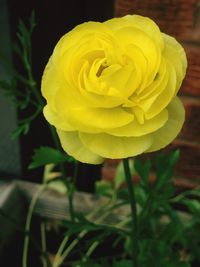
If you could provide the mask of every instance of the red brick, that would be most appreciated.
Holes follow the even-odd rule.
[[[138,14],[150,17],[160,26],[161,30],[171,35],[176,36],[179,40],[186,41],[191,40],[189,41],[200,42],[200,2],[197,0],[151,0],[153,1],[145,0],[116,0],[115,9],[115,16],[122,16],[126,14]]]
[[[186,77],[184,81],[183,85],[181,89],[182,94],[198,96],[200,96],[200,46],[195,45],[191,45],[183,44],[184,48],[185,48],[188,61],[188,67]]]
[[[188,189],[194,189],[194,188],[199,186],[200,182],[200,181],[192,179],[189,180],[189,179],[181,177],[178,175],[173,178],[174,184],[176,186],[177,190],[177,192],[182,191]],[[102,179],[111,182],[111,184],[113,184],[113,180],[115,176],[116,172],[117,164],[114,168],[113,166],[111,167],[108,165],[107,165],[103,167],[102,172]],[[149,181],[152,185],[155,182],[156,178],[155,172],[154,174],[153,172],[150,174]],[[133,182],[137,184],[139,181],[140,180],[138,175],[134,175],[133,178]],[[124,184],[122,187],[126,186],[125,185],[125,182]]]
[[[186,111],[186,117],[184,125],[182,130],[180,134],[180,137],[186,140],[200,143],[200,99],[185,97],[183,98],[182,98]]]
[[[176,176],[174,179],[174,183],[176,187],[176,188],[180,189],[177,191],[182,191],[186,190],[190,189],[188,190],[194,189],[198,187],[199,187],[199,183],[194,181],[193,179],[192,181],[181,177],[177,178]]]

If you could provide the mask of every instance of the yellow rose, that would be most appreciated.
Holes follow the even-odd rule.
[[[59,40],[45,69],[42,80],[42,93],[47,101],[44,111],[44,115],[48,122],[56,127],[63,149],[79,161],[94,164],[101,164],[105,158],[124,158],[134,156],[146,152],[156,151],[168,145],[177,135],[181,129],[184,121],[184,109],[182,103],[176,95],[180,87],[186,71],[187,62],[184,50],[180,44],[172,37],[160,32],[158,26],[149,18],[136,15],[128,15],[121,18],[115,18],[102,23],[96,22],[89,22],[81,24],[65,35]]]

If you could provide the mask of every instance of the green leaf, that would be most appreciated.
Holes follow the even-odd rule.
[[[169,156],[168,161],[170,163],[168,163],[171,168],[174,168],[176,164],[180,157],[180,150],[178,149],[174,150]]]
[[[186,198],[186,197],[191,196],[196,198],[200,198],[200,187],[192,190],[188,190],[181,193],[174,197],[171,201],[172,202],[179,202]]]
[[[166,184],[172,183],[172,179],[175,166],[179,158],[180,152],[179,154],[179,150],[174,150],[176,151],[172,151],[171,153],[167,155],[162,151],[157,154],[156,159],[156,174],[157,178],[154,186],[155,188],[155,190],[159,191],[162,187],[164,191]]]
[[[169,264],[169,267],[190,267],[191,265],[187,262],[182,261],[182,262],[175,263]]]
[[[47,186],[49,188],[60,193],[61,194],[65,195],[67,192],[67,187],[65,183],[61,180],[55,180],[50,182],[49,182]]]
[[[28,167],[30,169],[36,168],[48,164],[52,163],[57,164],[64,162],[74,162],[75,160],[71,157],[53,148],[49,147],[42,146],[34,151],[34,154],[32,158],[32,161]]]
[[[91,261],[87,261],[86,263],[79,263],[75,266],[79,267],[77,266],[82,267],[102,267],[102,265],[97,263],[95,263]]]
[[[134,162],[134,165],[135,169],[139,175],[141,179],[142,185],[146,187],[148,187],[149,182],[149,178],[151,167],[152,164],[151,164],[150,160],[142,161],[137,158],[136,158]]]
[[[180,156],[180,152],[178,148],[177,150],[171,151],[171,152],[166,154],[164,151],[161,151],[156,154],[156,162],[155,160],[156,165],[156,169],[158,173],[164,173],[169,170],[173,170]]]
[[[114,193],[114,189],[113,191],[112,184],[110,182],[103,180],[99,181],[98,180],[95,184],[95,190],[96,194],[105,196],[109,196],[109,197],[113,195]]]
[[[132,267],[133,265],[132,261],[130,260],[123,259],[123,260],[114,261],[113,263],[113,267]]]
[[[27,122],[20,124],[12,133],[12,137],[10,138],[14,139],[18,137],[18,136],[22,134],[26,135],[29,131],[30,127],[30,124]]]
[[[117,190],[125,183],[125,176],[124,172],[123,161],[121,161],[118,165],[116,170],[116,174],[114,180],[114,189]],[[129,160],[129,166],[131,174],[131,176],[135,174],[135,172],[134,165],[132,160]]]
[[[127,254],[131,254],[131,245],[132,247],[131,241],[131,237],[129,236],[128,235],[125,239],[124,246],[124,250],[125,250]]]
[[[76,213],[76,218],[80,220],[78,222],[68,221],[62,221],[62,225],[68,228],[67,229],[66,235],[70,236],[78,233],[78,234],[83,231],[87,231],[90,232],[104,229],[104,226],[98,225],[93,223],[89,221],[81,214]],[[96,238],[97,240],[97,237]]]
[[[32,33],[36,25],[35,11],[33,10],[31,13],[29,23],[30,21],[30,32]]]
[[[135,189],[136,202],[140,204],[141,206],[145,206],[143,205],[145,204],[147,199],[147,195],[145,191],[141,186],[137,185],[134,189]]]
[[[186,205],[191,213],[195,214],[195,215],[199,216],[200,219],[200,202],[199,200],[191,199],[185,199],[181,201],[183,202],[182,203]]]

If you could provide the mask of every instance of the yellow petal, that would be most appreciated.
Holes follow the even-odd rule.
[[[68,132],[60,130],[57,129],[58,136],[59,136],[62,147],[66,153],[67,153],[79,161],[84,163],[95,164],[99,164],[103,163],[104,159],[100,156],[99,156],[95,153],[94,153],[86,147],[84,146],[79,137],[78,132]]]
[[[148,149],[151,146],[152,142],[151,138],[149,135],[141,137],[118,137],[107,134],[92,134],[80,133],[80,138],[84,145],[90,149],[92,151],[103,157],[108,158],[114,159],[121,158],[125,158],[133,156],[135,156],[142,153]]]
[[[91,22],[86,22],[79,25],[78,25],[69,32],[67,33],[60,39],[55,48],[53,54],[55,60],[62,58],[63,54],[70,49],[75,49],[80,46],[80,43],[85,43],[85,39],[86,41],[88,39],[93,40],[97,38],[97,36],[102,36],[98,39],[102,40],[112,38],[112,31],[102,23],[90,21]],[[90,45],[89,41],[87,45]]]
[[[67,121],[66,117],[64,117],[64,114],[55,112],[51,110],[50,106],[48,105],[46,105],[43,110],[44,115],[46,119],[49,123],[57,128],[61,129],[62,130],[69,131],[73,131],[74,129]]]
[[[164,33],[162,34],[165,42],[165,48],[163,52],[163,55],[170,63],[175,68],[176,72],[177,79],[176,90],[176,94],[180,87],[184,77],[185,77],[187,65],[187,60],[185,52],[183,48],[176,40],[176,39]]]
[[[154,132],[163,126],[166,122],[168,118],[168,112],[166,109],[164,110],[156,116],[149,120],[145,120],[143,124],[140,124],[135,120],[129,124],[119,128],[113,129],[108,131],[108,133],[117,136],[125,136],[129,137],[134,136],[141,136]]]
[[[153,139],[153,143],[151,147],[149,148],[147,152],[152,152],[160,149],[166,146],[172,142],[176,137],[180,131],[184,122],[185,116],[185,111],[182,103],[177,96],[172,101],[167,108],[168,112],[168,119],[164,126],[157,131],[153,133],[152,134]]]
[[[133,112],[138,123],[142,125],[143,123],[144,125],[144,118],[145,120],[144,115],[144,113],[142,109],[140,107],[136,106],[134,107],[133,108]]]
[[[42,77],[41,86],[41,92],[44,98],[49,100],[53,103],[51,104],[54,105],[54,101],[51,101],[54,97],[57,91],[59,90],[60,86],[59,80],[57,78],[57,70],[54,65],[52,59],[52,57],[50,57],[48,62],[46,66]]]
[[[108,95],[98,95],[94,93],[91,92],[89,93],[85,91],[84,93],[83,91],[81,97],[85,102],[84,106],[85,105],[92,108],[92,107],[97,108],[114,108],[123,104],[124,100],[120,95],[116,96],[117,94],[117,93],[116,89],[112,88],[109,88]]]
[[[151,108],[151,106],[153,106],[152,108],[156,109],[156,107],[154,104],[154,103],[159,96],[160,94],[161,96],[162,92],[166,90],[166,93],[168,93],[168,97],[167,99],[171,100],[171,99],[174,95],[175,91],[175,84],[167,91],[166,89],[168,85],[169,81],[169,76],[171,72],[166,69],[166,63],[163,59],[162,62],[162,63],[158,72],[157,75],[154,80],[148,87],[144,88],[142,92],[140,93],[139,94],[140,101],[139,102],[139,106],[146,112],[148,112]],[[159,104],[159,107],[163,107],[162,105],[160,106]],[[161,103],[164,104],[164,101]],[[170,90],[170,89],[174,89],[174,90]],[[174,72],[173,72],[174,74],[176,73]]]
[[[124,97],[117,89],[109,87],[106,83],[101,81],[99,77],[98,78],[94,72],[96,69],[96,62],[91,66],[95,69],[92,70],[92,67],[89,71],[89,66],[88,62],[84,62],[80,71],[78,75],[78,81],[77,88],[71,87],[73,88],[65,88],[68,90],[64,93],[68,96],[65,98],[69,100],[69,106],[72,106],[72,103],[73,99],[75,102],[80,99],[86,103],[84,104],[90,107],[101,107],[110,108],[118,106],[123,103],[124,99]],[[116,66],[111,69],[114,70],[119,69],[119,66],[114,65]],[[90,76],[92,76],[91,71],[93,71],[93,77]],[[75,94],[80,94],[76,96]]]
[[[126,54],[122,56],[122,64],[126,64],[126,61],[134,63],[136,70],[141,73],[145,74],[147,72],[148,62],[146,58],[140,49],[140,48],[135,45],[131,43],[127,44],[126,45],[126,50],[124,51]]]
[[[158,44],[162,50],[164,48],[164,44],[162,36],[159,28],[156,23],[152,20],[150,18],[138,15],[126,15],[124,18],[130,23],[136,27],[143,31],[152,39],[153,39],[157,46]]]
[[[154,21],[147,17],[142,16],[138,15],[126,15],[126,16],[119,18],[113,18],[109,20],[104,22],[104,24],[110,28],[111,30],[116,31],[124,27],[134,27],[139,29],[143,31],[151,38],[155,41],[155,43],[159,45],[162,50],[164,46],[163,41],[159,27],[158,27]]]
[[[144,88],[143,89],[142,91],[138,92],[140,99],[149,99],[150,97],[158,94],[164,90],[166,86],[168,79],[169,73],[167,69],[167,64],[164,58],[162,58],[160,66],[156,75],[154,78],[154,79],[150,85]]]
[[[126,27],[121,29],[116,32],[116,38],[124,49],[126,51],[130,44],[134,45],[140,49],[147,61],[147,68],[146,73],[143,74],[144,76],[143,86],[148,86],[153,80],[158,70],[160,65],[161,55],[161,51],[160,47],[156,45],[153,41],[146,33],[139,29],[132,27]]]
[[[114,87],[116,90],[118,94],[117,93],[117,97],[119,94],[126,99],[127,98],[132,95],[137,88],[141,82],[141,74],[138,69],[138,72],[133,64],[129,64],[124,66],[123,66],[119,69],[109,75],[103,75],[99,78],[101,82],[105,83],[106,87],[110,88]]]
[[[147,98],[147,101],[151,101],[151,106],[149,108],[146,112],[145,115],[146,119],[150,119],[152,118],[161,112],[170,102],[173,98],[175,94],[176,84],[176,73],[174,68],[170,65],[168,65],[169,78],[166,86],[164,89],[162,88],[163,84],[161,82],[161,93],[152,97],[153,101],[152,102],[150,97],[150,99]]]
[[[106,130],[125,125],[131,122],[134,118],[133,114],[131,114],[125,111],[121,108],[104,109],[102,108],[93,108],[82,107],[78,108],[73,108],[68,110],[68,116],[70,124],[74,126],[76,130],[91,133],[101,132]]]

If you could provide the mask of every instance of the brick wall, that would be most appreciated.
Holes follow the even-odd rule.
[[[150,17],[157,23],[162,31],[175,37],[185,48],[188,60],[188,66],[187,75],[180,93],[186,109],[186,120],[182,131],[178,137],[169,148],[179,147],[181,151],[181,157],[177,167],[175,182],[180,185],[188,187],[192,187],[197,184],[200,184],[200,0],[119,0],[115,0],[115,16],[118,17],[128,14],[137,14]],[[105,164],[102,171],[102,175],[104,179],[112,179],[115,173],[116,166],[118,161],[112,161],[108,160]]]

